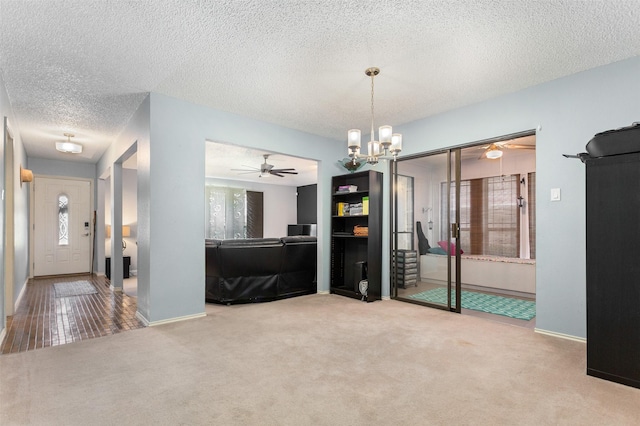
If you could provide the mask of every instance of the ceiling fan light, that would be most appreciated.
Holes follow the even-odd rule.
[[[502,157],[503,153],[500,149],[494,148],[492,149],[491,149],[486,152],[486,157],[490,159],[497,159],[501,157]]]

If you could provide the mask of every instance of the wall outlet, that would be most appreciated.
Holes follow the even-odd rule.
[[[550,194],[550,200],[553,201],[560,201],[561,199],[561,193],[560,188],[552,188]]]

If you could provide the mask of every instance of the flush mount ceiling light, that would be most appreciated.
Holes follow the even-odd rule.
[[[61,152],[68,153],[77,154],[82,152],[83,146],[79,144],[70,141],[70,138],[76,135],[69,133],[63,133],[69,139],[65,142],[56,142],[56,149]]]
[[[361,131],[358,129],[352,129],[348,131],[348,141],[349,157],[351,157],[353,164],[356,164],[358,158],[366,158],[367,163],[372,164],[377,164],[379,159],[392,159],[395,161],[398,153],[402,150],[402,135],[398,133],[392,133],[392,127],[388,125],[381,126],[378,133],[379,141],[375,141],[374,124],[374,77],[380,73],[380,69],[376,67],[372,67],[365,70],[365,74],[371,77],[371,125],[370,140],[368,143],[368,151],[367,155],[360,154],[361,138]]]

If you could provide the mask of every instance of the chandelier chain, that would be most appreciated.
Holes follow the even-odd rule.
[[[371,126],[370,141],[374,141],[375,137],[374,136],[374,81],[375,73],[371,73]]]

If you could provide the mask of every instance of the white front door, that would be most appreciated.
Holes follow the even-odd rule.
[[[34,177],[34,200],[35,204],[34,225],[34,276],[40,276],[82,273],[89,273],[91,269],[91,235],[92,231],[91,222],[91,182],[87,180],[79,180],[56,178]]]

